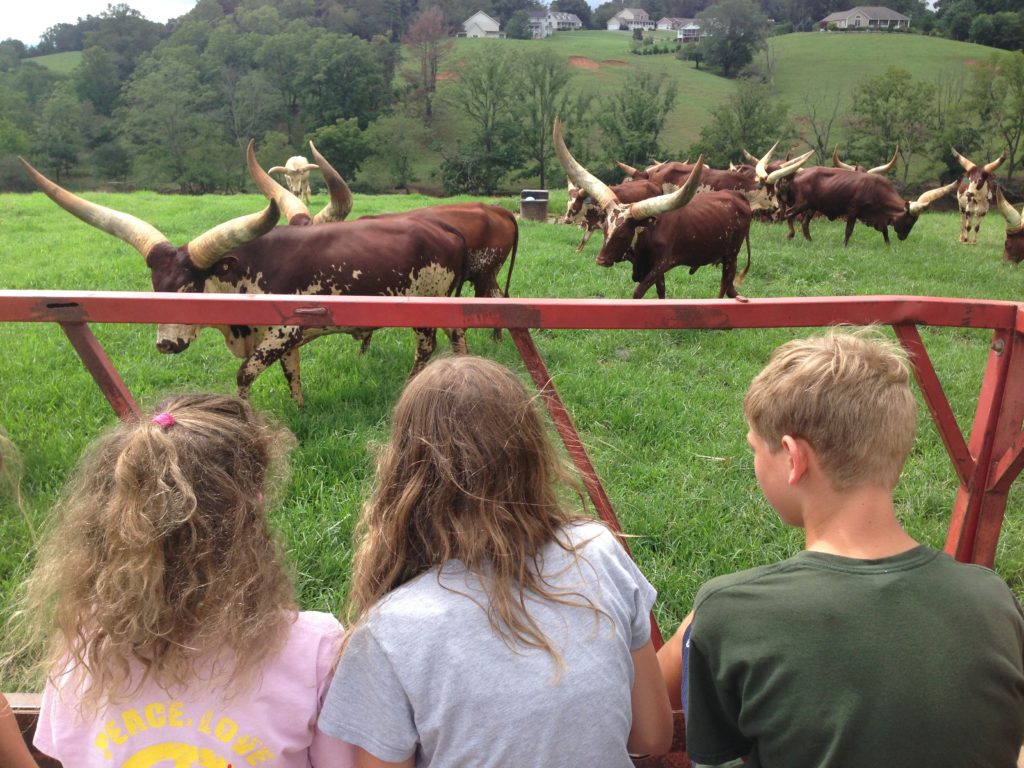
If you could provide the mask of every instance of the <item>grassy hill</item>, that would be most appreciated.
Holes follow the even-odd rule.
[[[806,98],[820,100],[837,91],[845,96],[843,109],[848,107],[852,92],[865,80],[883,74],[890,65],[906,69],[915,79],[931,83],[968,74],[971,65],[998,53],[997,49],[934,37],[903,34],[865,33],[811,33],[796,33],[770,38],[768,55],[773,61],[773,90],[788,107],[794,119],[806,112]],[[458,39],[456,50],[446,64],[448,71],[457,71],[459,61],[472,51],[503,45],[525,51],[553,49],[574,67],[576,74],[569,87],[592,90],[599,96],[620,87],[641,71],[664,73],[676,78],[680,94],[667,122],[662,144],[681,155],[698,138],[701,128],[711,120],[711,111],[733,94],[735,83],[669,55],[639,56],[630,54],[631,36],[626,32],[586,31],[558,33],[546,39],[533,41],[469,39]]]
[[[70,74],[77,67],[81,60],[82,52],[78,51],[64,52],[34,57],[26,60],[63,75]]]

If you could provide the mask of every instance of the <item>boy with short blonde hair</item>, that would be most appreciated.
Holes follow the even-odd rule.
[[[805,551],[786,561],[712,579],[699,590],[693,612],[658,655],[673,700],[687,704],[687,751],[697,764],[714,765],[745,757],[746,767],[827,768],[831,766],[1013,766],[1024,737],[1024,615],[1004,582],[989,569],[961,563],[910,538],[896,519],[891,496],[913,441],[917,413],[904,353],[874,333],[835,332],[782,345],[752,383],[744,403],[758,484],[784,522],[805,529]],[[687,696],[680,694],[685,664]]]

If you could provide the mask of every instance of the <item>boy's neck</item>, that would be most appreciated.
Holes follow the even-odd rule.
[[[805,549],[857,559],[877,559],[898,555],[915,547],[919,544],[906,533],[896,518],[890,489],[877,486],[867,486],[838,492],[831,488],[821,489],[808,499],[804,507],[803,524],[805,531]]]

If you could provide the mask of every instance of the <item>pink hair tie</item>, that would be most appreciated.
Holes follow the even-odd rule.
[[[157,424],[165,431],[176,423],[172,414],[168,412],[163,412],[158,414],[151,419],[152,422]]]

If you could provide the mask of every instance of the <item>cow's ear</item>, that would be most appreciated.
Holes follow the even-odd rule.
[[[237,257],[231,256],[226,256],[215,264],[212,271],[215,275],[224,276],[237,266]]]

